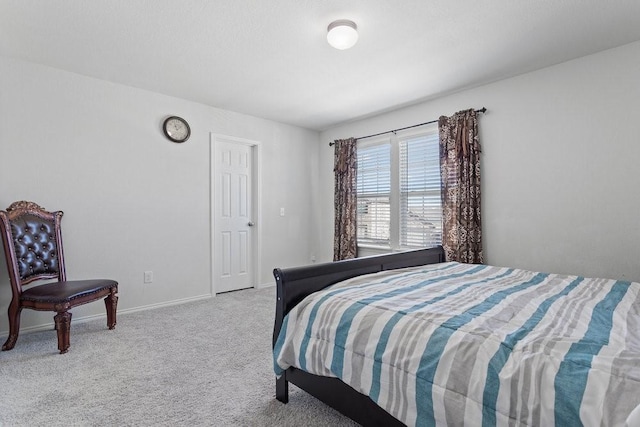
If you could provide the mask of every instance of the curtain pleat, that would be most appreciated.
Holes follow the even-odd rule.
[[[334,168],[335,183],[334,200],[334,209],[335,213],[334,224],[334,261],[355,258],[357,254],[357,229],[356,225],[357,205],[356,177],[357,171],[357,154],[355,137],[335,141]]]
[[[455,261],[467,263],[483,263],[481,220],[480,161],[480,145],[478,139],[478,130],[477,111],[470,109],[456,113],[450,117],[443,116],[439,118],[440,160],[443,214],[443,247],[445,251],[447,261]]]

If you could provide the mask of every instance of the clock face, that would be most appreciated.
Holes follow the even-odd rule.
[[[163,126],[163,130],[165,134],[171,141],[178,142],[184,142],[189,138],[190,134],[190,128],[186,121],[179,117],[175,116],[171,116],[165,120]]]

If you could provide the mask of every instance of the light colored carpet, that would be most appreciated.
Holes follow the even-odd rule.
[[[286,406],[275,399],[275,384],[271,351],[271,339],[275,307],[275,288],[245,290],[220,295],[212,299],[164,308],[120,315],[115,331],[107,331],[105,319],[71,323],[71,350],[65,355],[58,355],[56,334],[54,330],[22,334],[13,350],[0,353],[0,426],[149,426],[163,425],[182,426],[352,426],[356,424],[290,384],[290,401]],[[22,316],[28,316],[30,311],[24,310]]]

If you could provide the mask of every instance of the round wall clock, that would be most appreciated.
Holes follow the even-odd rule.
[[[190,128],[187,122],[183,118],[175,116],[171,116],[164,120],[163,129],[164,133],[168,139],[174,142],[179,143],[185,142],[189,138],[190,134]]]

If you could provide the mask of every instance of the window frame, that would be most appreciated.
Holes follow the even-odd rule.
[[[361,243],[358,237],[357,244],[359,253],[364,252],[368,254],[395,252],[400,252],[414,249],[414,247],[400,245],[401,235],[401,221],[402,217],[401,206],[401,184],[402,178],[400,174],[401,170],[400,159],[400,143],[404,140],[418,137],[438,135],[438,124],[434,123],[422,127],[418,129],[409,129],[366,139],[362,141],[358,141],[357,149],[388,144],[390,151],[390,192],[389,196],[390,212],[389,239],[389,245],[382,245],[367,243]]]

